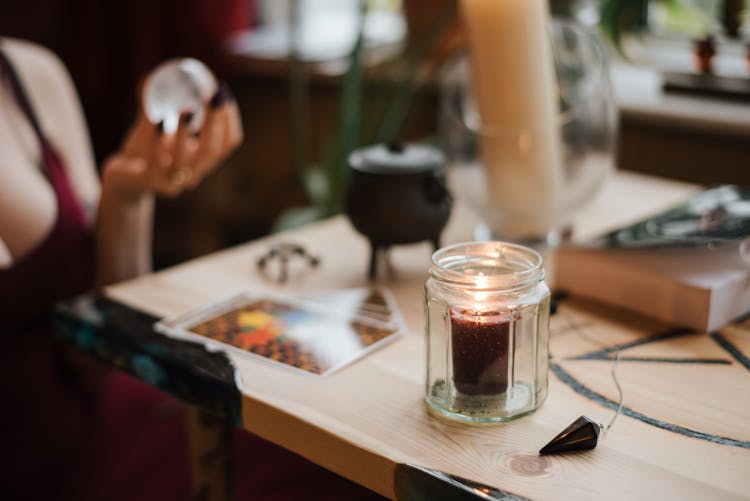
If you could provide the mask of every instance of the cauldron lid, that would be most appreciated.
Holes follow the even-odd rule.
[[[349,164],[352,169],[362,172],[373,174],[400,175],[435,171],[443,168],[445,161],[443,153],[438,149],[425,145],[415,144],[390,143],[386,144],[380,144],[356,150],[349,155]]]

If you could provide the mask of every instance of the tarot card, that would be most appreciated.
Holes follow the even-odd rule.
[[[278,295],[256,295],[248,293],[240,293],[220,302],[176,318],[158,322],[155,327],[168,335],[200,341],[213,348],[224,349],[267,360],[317,375],[326,375],[356,360],[372,350],[397,338],[401,331],[399,324],[383,322],[357,313],[331,311],[313,303]]]

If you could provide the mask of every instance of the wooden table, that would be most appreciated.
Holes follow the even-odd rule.
[[[149,331],[150,321],[194,309],[237,290],[275,291],[289,294],[365,286],[368,251],[366,240],[354,232],[345,217],[336,218],[209,255],[173,268],[110,287],[104,293],[109,308],[143,312],[139,321],[123,323],[125,331],[148,330],[148,336],[131,344],[131,354],[144,347],[156,356],[156,384],[180,394],[181,384],[168,381],[182,376],[205,380],[204,394],[230,402],[226,407],[245,428],[386,496],[399,499],[482,498],[482,494],[455,476],[496,488],[496,492],[534,499],[730,499],[750,496],[750,321],[736,323],[713,333],[692,332],[575,298],[563,299],[551,322],[551,365],[549,397],[537,413],[505,424],[474,426],[451,422],[429,414],[423,402],[424,382],[423,286],[432,251],[427,243],[393,248],[390,272],[379,283],[391,289],[409,329],[405,336],[328,377],[312,377],[229,353],[230,367],[214,369],[191,355],[171,365],[165,348],[153,348],[166,340]],[[576,223],[582,237],[673,205],[695,191],[696,186],[618,173]],[[606,424],[612,416],[619,397],[610,374],[614,347],[623,349],[617,372],[624,391],[624,412],[593,451],[557,456],[538,456],[538,449],[581,414]],[[274,242],[298,242],[323,260],[319,268],[306,274],[294,274],[285,286],[273,284],[258,274],[254,263]],[[477,216],[464,204],[457,187],[458,202],[444,236],[444,243],[469,240]],[[61,325],[68,321],[68,335],[76,336],[70,325],[97,325],[96,315],[84,317],[79,310],[63,312]]]

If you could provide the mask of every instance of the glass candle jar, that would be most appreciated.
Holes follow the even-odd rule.
[[[431,409],[449,418],[475,423],[507,421],[534,411],[543,403],[547,394],[548,372],[548,345],[550,290],[545,282],[541,256],[530,248],[505,242],[468,242],[442,248],[433,254],[430,276],[425,285],[425,326],[427,341],[426,402]]]

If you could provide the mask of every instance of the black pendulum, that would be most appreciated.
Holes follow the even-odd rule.
[[[575,451],[588,450],[596,447],[601,427],[599,424],[594,422],[586,416],[581,416],[545,445],[539,452],[540,455],[544,455]]]
[[[620,357],[620,351],[618,350],[614,359],[611,372],[613,380],[618,390],[619,396],[619,405],[609,423],[605,426],[595,422],[585,416],[581,416],[567,427],[538,451],[540,455],[556,454],[577,451],[589,450],[596,447],[600,433],[605,433],[609,431],[613,425],[617,417],[621,413],[623,406],[623,391],[616,374],[616,370]]]

